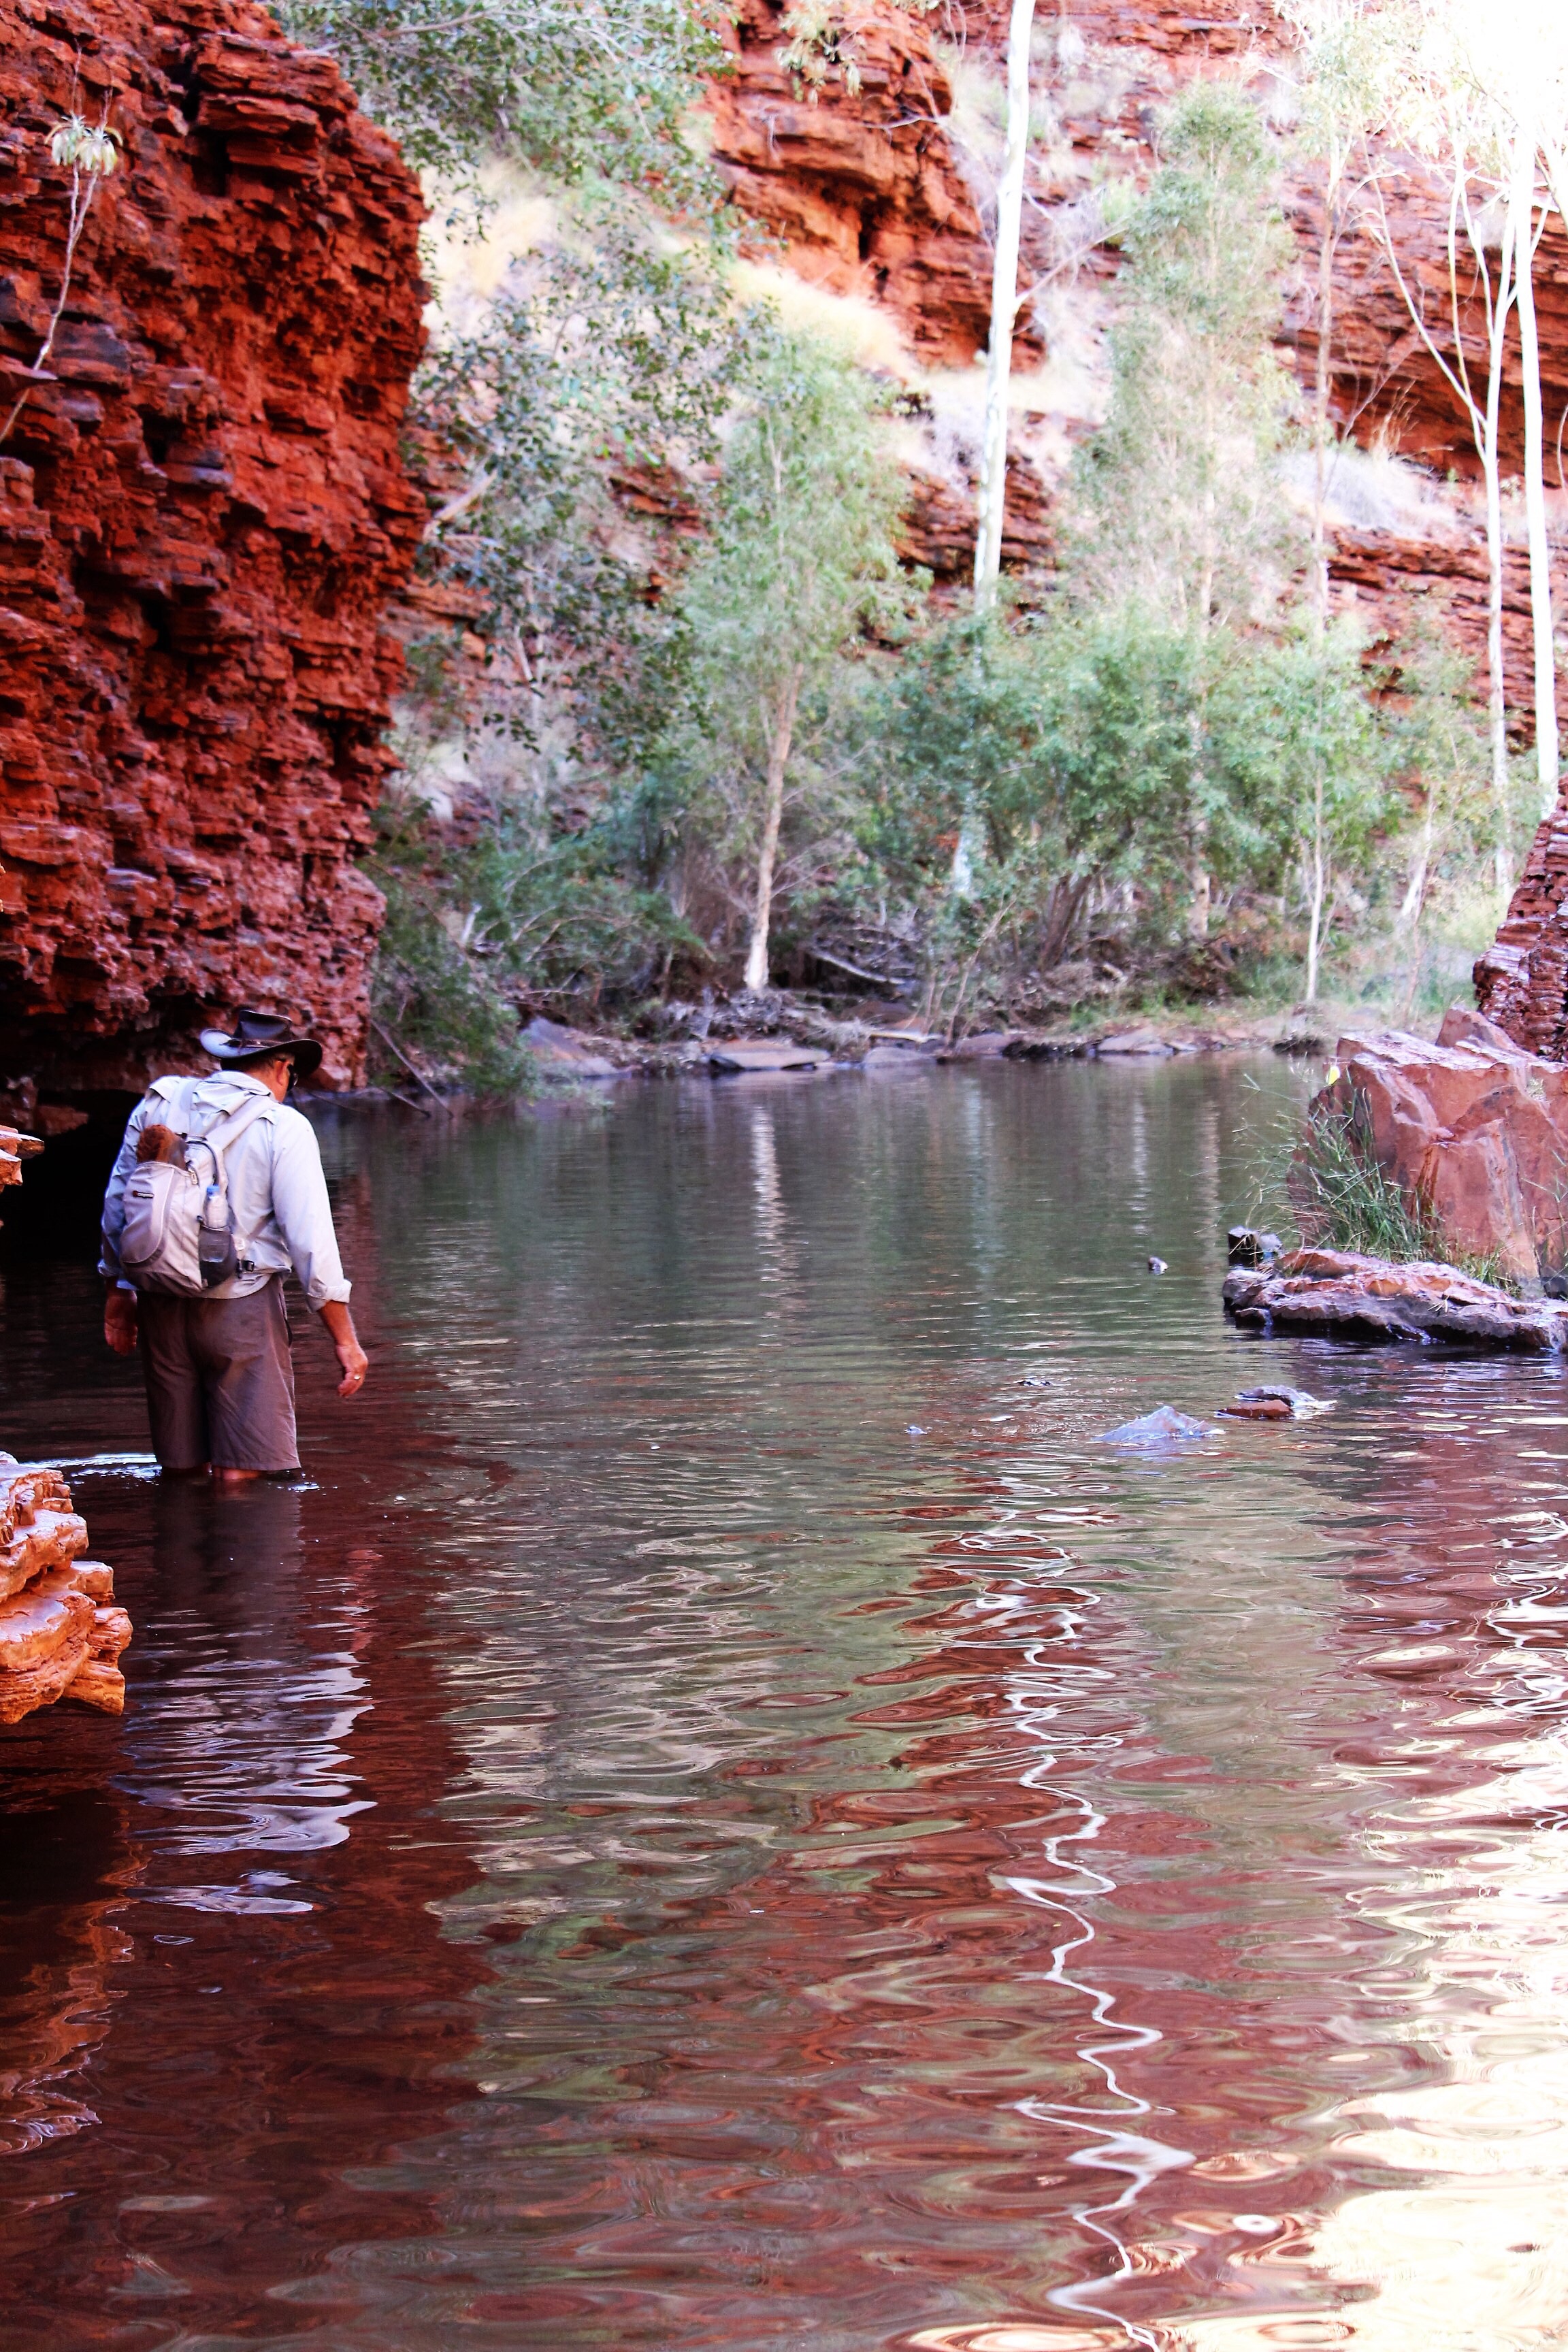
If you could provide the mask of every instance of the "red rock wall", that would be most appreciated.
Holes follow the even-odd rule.
[[[713,93],[714,159],[730,178],[738,205],[782,242],[800,273],[837,291],[861,293],[891,310],[921,359],[941,365],[968,365],[987,342],[991,257],[973,194],[942,119],[952,110],[952,87],[927,29],[933,26],[1001,62],[1008,11],[1004,0],[952,0],[935,17],[909,16],[882,0],[850,0],[842,13],[857,35],[864,85],[857,96],[836,76],[813,107],[777,63],[785,0],[743,0],[734,40],[735,70]],[[1060,180],[1032,182],[1031,194],[1046,207],[1081,191],[1083,166],[1149,172],[1158,110],[1198,72],[1234,75],[1264,98],[1285,51],[1278,25],[1259,20],[1249,0],[1219,0],[1200,17],[1160,0],[1076,0],[1069,17],[1089,57],[1116,66],[1114,101],[1095,110],[1078,98],[1069,77],[1036,72],[1058,102]],[[1479,474],[1461,407],[1418,337],[1369,227],[1344,236],[1337,257],[1332,395],[1338,416],[1363,440],[1385,424],[1401,455],[1469,481]],[[1451,592],[1458,627],[1479,656],[1484,644],[1485,551],[1479,535],[1462,531],[1422,553],[1348,533],[1341,578],[1378,613],[1395,614],[1414,582]],[[1441,342],[1447,316],[1447,191],[1412,157],[1391,157],[1387,216]],[[1281,340],[1306,383],[1315,365],[1315,313],[1310,284],[1323,218],[1321,176],[1309,167],[1288,184],[1284,200],[1308,263],[1288,309]],[[1555,419],[1568,407],[1568,239],[1555,222],[1542,248],[1538,288],[1547,413]],[[921,491],[911,541],[941,578],[967,570],[967,552],[954,542],[956,518]],[[1041,527],[1039,478],[1027,465],[1015,470],[1014,564],[1037,562],[1049,536]],[[1522,463],[1518,341],[1510,349],[1504,437],[1505,469]],[[1024,273],[1046,257],[1039,217],[1026,214]],[[1472,306],[1465,324],[1471,358],[1484,367],[1479,311]],[[1089,278],[1114,277],[1116,258],[1102,252],[1086,265]],[[1518,650],[1528,648],[1528,612],[1520,583],[1513,600],[1522,617]],[[1028,365],[1041,346],[1024,340],[1019,363]]]
[[[738,206],[783,243],[805,275],[837,292],[859,292],[887,304],[921,355],[943,364],[966,364],[985,342],[989,320],[991,260],[975,203],[940,123],[953,103],[949,78],[933,55],[926,19],[886,6],[854,9],[861,89],[853,95],[835,79],[814,105],[778,62],[785,0],[742,0],[729,38],[735,67],[712,88],[713,159],[730,182]]]
[[[397,448],[407,383],[421,344],[417,187],[387,139],[364,121],[333,66],[289,48],[260,9],[228,0],[0,0],[0,384],[32,364],[60,281],[68,177],[48,161],[46,131],[74,102],[94,121],[107,100],[124,157],[89,215],[48,383],[34,393],[0,455],[0,1087],[28,1076],[52,1087],[129,1086],[184,1047],[206,1005],[300,1003],[327,1040],[327,1083],[351,1083],[363,1059],[365,977],[381,902],[354,867],[388,758],[381,744],[400,657],[381,625],[386,598],[405,579],[425,510],[405,480]]]

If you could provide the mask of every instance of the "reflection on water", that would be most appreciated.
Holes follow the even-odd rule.
[[[467,1130],[344,1118],[325,1140],[378,1360],[374,1400],[341,1411],[304,1335],[307,1486],[225,1496],[148,1485],[133,1457],[72,1473],[138,1622],[127,1718],[34,1717],[0,1748],[0,2180],[18,2346],[693,2347],[1062,2352],[1127,2344],[1211,2352],[1342,2344],[1486,2352],[1568,2341],[1568,2011],[1563,1985],[1565,1402],[1557,1368],[1248,1340],[1217,1317],[1223,1225],[1247,1206],[1247,1161],[1297,1080],[1235,1063],[652,1087],[597,1108]],[[145,1440],[132,1386],[94,1349],[88,1273],[6,1267],[16,1450],[133,1455]],[[1100,1433],[1163,1401],[1203,1415],[1263,1376],[1331,1396],[1332,1414],[1289,1428],[1234,1424],[1173,1461],[1123,1458]]]

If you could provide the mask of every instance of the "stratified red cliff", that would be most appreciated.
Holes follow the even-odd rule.
[[[124,150],[90,216],[50,372],[0,450],[0,1098],[126,1086],[185,1051],[204,1010],[246,1000],[307,1011],[326,1038],[329,1084],[359,1076],[379,899],[355,866],[389,756],[383,744],[400,659],[383,616],[406,582],[424,512],[400,466],[399,430],[421,336],[417,186],[326,58],[294,50],[246,0],[0,0],[0,394],[35,362],[60,282],[69,186],[47,142],[63,114],[108,115]],[[712,153],[748,223],[745,238],[826,295],[871,306],[907,353],[912,492],[908,548],[954,594],[971,568],[980,357],[990,314],[984,119],[1005,29],[1001,0],[919,16],[878,0],[846,0],[861,87],[833,81],[813,106],[780,65],[784,0],[737,0],[732,71],[711,89]],[[1191,16],[1166,0],[1082,0],[1039,17],[1036,138],[1023,259],[1040,297],[1022,313],[1005,562],[1049,567],[1055,503],[1073,449],[1099,421],[1118,257],[1072,227],[1100,175],[1149,173],[1160,108],[1197,72],[1236,76],[1278,112],[1286,84],[1279,25],[1236,0]],[[1336,593],[1392,634],[1415,597],[1438,602],[1479,658],[1486,568],[1467,429],[1367,235],[1342,245],[1332,373],[1336,415],[1364,442],[1376,424],[1423,474],[1375,461],[1334,488]],[[1485,982],[1492,1013],[1537,1049],[1561,1051],[1568,971],[1568,825],[1561,856],[1544,831]],[[1394,159],[1391,209],[1413,278],[1442,311],[1443,193],[1408,159]],[[1539,273],[1549,415],[1568,404],[1568,243],[1552,227]],[[1527,730],[1529,622],[1522,548],[1510,548],[1506,597],[1511,706]],[[1308,264],[1321,226],[1321,186],[1304,165],[1285,192]],[[1284,344],[1305,381],[1313,362],[1310,268],[1288,307]],[[1510,466],[1519,464],[1517,365],[1507,404]]]
[[[351,1083],[363,1057],[365,977],[381,902],[355,868],[387,759],[382,743],[400,659],[381,622],[387,599],[406,576],[424,512],[399,464],[398,434],[421,335],[417,184],[327,60],[290,48],[264,12],[233,0],[0,0],[0,416],[35,361],[60,285],[70,176],[49,160],[48,131],[72,110],[120,131],[123,160],[93,205],[49,371],[0,450],[0,1087],[31,1078],[76,1088],[131,1084],[186,1041],[205,1006],[286,1003],[308,1010],[327,1043],[327,1082]]]
[[[960,425],[933,431],[931,465],[915,468],[907,550],[952,592],[968,580],[973,543],[977,360],[987,341],[990,258],[981,212],[989,184],[984,102],[976,110],[973,76],[998,78],[1009,13],[1004,0],[953,0],[933,17],[913,16],[879,0],[847,0],[837,17],[859,61],[860,90],[835,72],[815,103],[780,66],[785,0],[738,0],[731,76],[712,95],[713,152],[741,209],[770,234],[798,277],[886,311],[904,341],[926,405],[941,370]],[[1036,407],[1015,407],[1003,563],[1013,571],[1050,562],[1053,507],[1073,449],[1098,424],[1105,386],[1080,360],[1105,338],[1118,260],[1102,247],[1072,251],[1070,213],[1100,174],[1149,174],[1161,109],[1199,73],[1237,79],[1286,130],[1291,114],[1289,47],[1279,19],[1243,0],[1216,0],[1199,16],[1164,0],[1074,0],[1070,8],[1038,15],[1035,43],[1036,122],[1025,221],[1023,278],[1047,291],[1047,308],[1025,309],[1018,369],[1034,372]],[[1397,641],[1415,611],[1435,609],[1480,667],[1486,637],[1487,562],[1476,453],[1463,407],[1415,329],[1376,234],[1376,209],[1363,188],[1335,255],[1331,400],[1340,431],[1374,454],[1338,464],[1331,484],[1331,570],[1339,603],[1359,609],[1373,635]],[[1497,944],[1476,971],[1483,1007],[1534,1052],[1568,1054],[1568,806],[1542,828]],[[1383,205],[1406,281],[1450,358],[1447,190],[1421,158],[1382,149]],[[1289,294],[1280,345],[1305,388],[1316,367],[1315,268],[1324,222],[1321,172],[1285,149],[1284,205],[1300,246],[1301,269]],[[1514,740],[1531,740],[1532,676],[1528,571],[1519,500],[1510,498],[1505,560],[1505,655]],[[1535,274],[1548,419],[1568,409],[1568,236],[1554,215],[1542,240]],[[1521,373],[1516,336],[1510,347],[1501,431],[1504,473],[1522,466]],[[1485,384],[1484,319],[1471,301],[1462,325],[1475,382]],[[963,74],[972,76],[967,120],[956,102]]]

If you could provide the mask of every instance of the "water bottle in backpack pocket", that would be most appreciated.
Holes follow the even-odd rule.
[[[189,1133],[195,1082],[189,1082],[182,1107],[184,1152],[139,1160],[126,1181],[122,1197],[123,1223],[118,1251],[125,1276],[139,1289],[199,1297],[239,1273],[224,1154],[260,1113],[271,1108],[269,1097],[251,1096],[198,1137]]]

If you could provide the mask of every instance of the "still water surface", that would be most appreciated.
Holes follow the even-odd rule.
[[[300,1333],[308,1482],[223,1499],[151,1479],[135,1377],[100,1350],[89,1263],[5,1263],[4,1443],[63,1459],[138,1624],[122,1724],[62,1708],[0,1737],[0,2346],[435,2351],[453,2347],[1075,2352],[1131,2344],[1194,2352],[1330,2346],[1468,2352],[1568,2344],[1568,1753],[1564,1753],[1568,1405],[1556,1367],[1244,1339],[1217,1312],[1224,1229],[1296,1078],[1237,1060],[1140,1069],[1077,1066],[665,1087],[497,1127],[329,1115],[322,1134],[375,1376],[362,1405],[339,1407],[319,1332]],[[1177,1460],[1125,1459],[1100,1433],[1163,1401],[1204,1414],[1261,1378],[1307,1384],[1337,1410],[1289,1428],[1228,1425]]]

